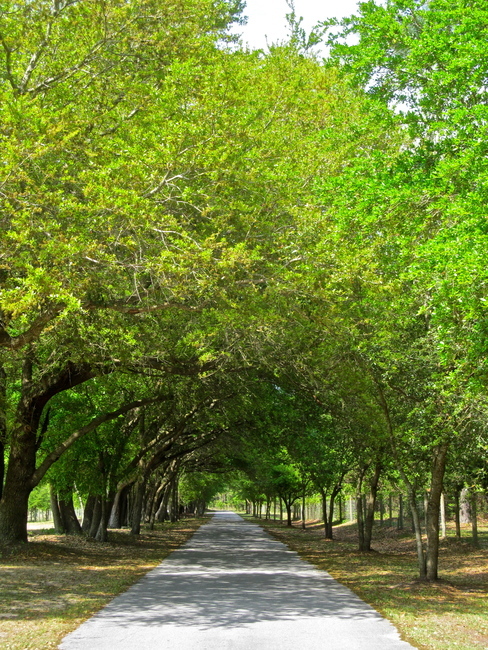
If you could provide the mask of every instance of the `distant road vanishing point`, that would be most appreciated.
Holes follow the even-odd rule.
[[[98,613],[65,638],[59,647],[63,650],[359,650],[406,650],[414,647],[401,640],[395,627],[372,608],[326,573],[313,567],[280,542],[273,539],[259,527],[230,512],[219,512],[188,541],[126,592],[116,598]]]

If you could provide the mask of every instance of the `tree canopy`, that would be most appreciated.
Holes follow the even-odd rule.
[[[310,51],[321,30],[307,36],[291,7],[289,43],[271,46],[267,52],[244,50],[228,28],[242,19],[243,3],[233,0],[94,2],[33,0],[2,4],[0,15],[0,539],[5,542],[25,541],[28,497],[38,484],[51,483],[51,503],[65,529],[73,522],[72,494],[79,493],[86,509],[85,532],[106,540],[107,525],[125,521],[137,535],[143,514],[150,525],[167,513],[177,517],[179,476],[182,498],[198,510],[223,484],[222,474],[238,472],[242,490],[252,500],[281,498],[288,509],[311,488],[321,495],[327,536],[332,536],[334,504],[346,483],[357,498],[362,550],[370,549],[377,491],[390,481],[407,493],[416,529],[420,577],[437,578],[440,497],[444,483],[486,492],[486,143],[487,11],[482,2],[395,0],[359,3],[358,14],[329,29],[330,56],[322,61]],[[427,489],[427,544],[423,543],[418,501]]]

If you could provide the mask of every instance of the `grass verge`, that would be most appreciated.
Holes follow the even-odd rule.
[[[7,650],[44,650],[56,648],[64,636],[74,629],[118,594],[124,591],[146,573],[157,565],[172,551],[184,543],[207,518],[193,519],[161,525],[153,531],[143,531],[138,538],[131,537],[127,531],[109,531],[109,542],[103,544],[88,538],[58,535],[46,530],[29,531],[29,544],[0,550],[0,648]]]
[[[449,538],[441,542],[440,559],[441,580],[433,584],[418,582],[414,541],[411,535],[392,528],[375,528],[374,552],[362,553],[357,552],[356,526],[345,525],[335,528],[335,541],[325,541],[321,525],[313,525],[305,530],[296,527],[290,528],[273,521],[253,520],[312,564],[327,571],[340,582],[348,587],[392,622],[398,629],[403,639],[422,650],[488,650],[488,550],[476,548],[470,544]],[[482,539],[488,536],[488,527],[482,528]]]

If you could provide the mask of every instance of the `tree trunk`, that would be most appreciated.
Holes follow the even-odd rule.
[[[164,492],[166,485],[166,481],[161,481],[161,482],[153,498],[151,505],[149,521],[149,529],[153,531],[157,514],[162,500],[164,496]]]
[[[460,489],[456,488],[454,496],[455,508],[455,521],[456,537],[459,541],[461,538],[460,505]]]
[[[27,435],[16,441],[11,447],[5,484],[0,505],[0,543],[8,544],[27,543],[28,500],[32,489],[30,485],[31,478],[35,468],[35,444],[28,449],[28,444],[22,445],[20,441],[31,437]]]
[[[52,484],[49,485],[50,491],[50,504],[51,510],[53,517],[54,529],[57,534],[63,534],[66,532],[65,529],[62,515],[60,511],[58,499],[57,494]]]
[[[108,542],[108,525],[115,497],[115,493],[109,493],[108,496],[103,495],[101,498],[101,514],[99,526],[95,537],[98,541],[103,542]]]
[[[131,514],[131,531],[130,531],[132,535],[139,535],[141,528],[142,511],[146,486],[146,479],[142,479],[134,485],[135,497],[134,502]]]
[[[94,495],[88,495],[85,505],[82,526],[82,532],[85,534],[89,534],[95,506],[96,498]]]
[[[101,496],[96,496],[95,501],[92,517],[90,525],[89,536],[95,538],[98,531],[99,526],[102,514],[102,509]]]
[[[388,497],[388,501],[389,521],[389,527],[393,527],[393,497],[391,493],[390,493]]]
[[[429,498],[429,494],[426,490],[424,493],[423,500],[424,518],[424,522],[425,530],[427,530],[427,524],[428,526],[427,519],[428,506]]]
[[[472,543],[477,547],[479,543],[478,535],[477,514],[478,510],[477,505],[477,493],[473,491],[470,496],[471,523],[472,525]]]
[[[398,519],[397,522],[397,526],[398,530],[403,530],[404,526],[404,520],[403,499],[403,495],[399,493]]]
[[[156,519],[161,522],[165,521],[167,517],[167,511],[169,499],[171,492],[171,485],[169,481],[165,487],[163,492],[163,496],[161,500],[161,503],[156,514]]]
[[[31,352],[27,350],[22,367],[21,391],[10,440],[8,464],[2,496],[0,502],[0,543],[10,544],[27,541],[28,498],[32,490],[46,472],[49,465],[45,458],[43,473],[36,469],[37,438],[40,420],[44,407],[52,397],[60,392],[82,383],[93,376],[88,366],[76,366],[69,361],[65,368],[50,382],[46,376],[41,384],[34,385],[32,372],[33,362]],[[52,451],[48,456],[52,456],[51,465],[59,457]]]
[[[285,506],[287,515],[287,526],[290,527],[292,526],[292,508],[293,502],[289,500],[284,499]]]
[[[37,425],[32,426],[30,413],[23,413],[19,419],[21,423],[13,433],[9,453],[9,458],[4,487],[0,504],[0,543],[8,544],[27,543],[28,500],[33,487],[32,480],[36,464],[36,437]]]
[[[445,495],[444,490],[441,494],[440,507],[441,530],[441,535],[442,539],[446,539],[446,510]]]
[[[0,500],[2,496],[5,473],[5,446],[7,439],[7,376],[4,367],[0,363]]]
[[[367,499],[367,509],[365,518],[364,535],[364,547],[360,550],[367,551],[371,551],[371,544],[374,521],[375,509],[379,480],[382,468],[380,464],[377,464],[372,478],[370,482],[370,487]]]
[[[335,500],[341,489],[341,485],[336,485],[333,489],[329,499],[329,505],[328,520],[326,526],[326,539],[333,540],[333,528],[334,514]]]
[[[426,563],[422,537],[420,518],[417,502],[417,498],[412,486],[409,486],[409,500],[415,534],[417,554],[419,573],[420,579],[426,579]]]
[[[428,581],[434,581],[438,579],[439,534],[439,524],[440,502],[442,492],[448,446],[447,442],[439,445],[435,451],[432,465],[430,490],[427,508],[427,524],[426,528],[427,536],[426,567],[426,576]]]
[[[59,499],[59,509],[66,534],[73,535],[82,535],[82,529],[75,512],[72,493],[65,499]]]
[[[301,509],[301,527],[304,531],[306,527],[306,513],[305,509],[306,493],[306,487],[304,487],[302,492]]]
[[[467,524],[471,523],[471,516],[470,507],[469,496],[467,488],[463,487],[460,493],[460,520],[462,524]]]
[[[178,479],[178,474],[173,478],[172,485],[171,507],[170,512],[170,519],[171,523],[175,523],[179,518],[179,502]],[[260,512],[261,510],[261,501],[260,503]]]
[[[131,485],[123,485],[116,493],[113,503],[109,519],[108,528],[119,529],[124,525],[124,512],[126,509],[126,503],[128,491],[130,490]]]
[[[363,502],[362,495],[359,495],[356,501],[357,520],[358,532],[358,541],[359,549],[361,552],[364,548],[365,540],[364,519],[363,506]]]
[[[327,500],[327,491],[322,488],[320,489],[322,508],[322,516],[324,523],[324,536],[327,540],[328,528],[328,523]]]

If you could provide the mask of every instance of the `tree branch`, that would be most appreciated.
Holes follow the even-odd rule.
[[[0,325],[0,347],[10,348],[14,350],[18,350],[34,341],[39,337],[46,325],[58,315],[64,309],[65,305],[60,303],[51,307],[40,313],[27,330],[18,336],[10,336],[6,328]]]
[[[74,432],[54,450],[49,454],[35,471],[30,482],[32,488],[36,487],[49,469],[76,441],[98,427],[103,423],[114,419],[136,408],[166,399],[166,396],[162,397],[159,397],[133,401],[112,412],[106,413],[93,418],[89,423]]]
[[[18,92],[18,86],[13,75],[11,65],[11,57],[12,51],[10,47],[8,47],[2,34],[0,34],[0,42],[2,46],[5,53],[5,75],[11,86],[14,91]]]

